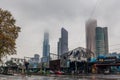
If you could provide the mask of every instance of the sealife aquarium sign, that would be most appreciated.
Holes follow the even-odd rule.
[[[115,57],[105,57],[107,58],[100,59],[97,61],[103,62],[107,62],[116,61],[118,59]]]
[[[116,61],[118,59],[115,57],[107,57],[103,60],[106,61]]]

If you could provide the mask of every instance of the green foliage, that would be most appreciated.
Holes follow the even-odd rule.
[[[16,43],[15,43],[18,36],[18,34],[20,31],[20,27],[16,26],[15,23],[16,21],[15,20],[9,11],[1,9],[0,10],[0,61],[3,61],[1,60],[2,58],[3,57],[7,55],[11,55],[16,54],[16,49],[15,51],[16,46],[15,48]]]
[[[10,66],[16,66],[18,64],[14,63],[11,59],[10,61],[8,61],[4,64],[7,64],[5,65],[9,67]]]

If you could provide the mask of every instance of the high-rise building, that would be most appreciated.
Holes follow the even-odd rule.
[[[104,54],[105,52],[105,48],[104,45],[105,47],[104,38],[104,32],[102,27],[96,27],[96,56],[101,55],[99,54]]]
[[[62,28],[61,31],[61,50],[62,48],[61,53],[63,54],[68,51],[68,31],[66,29]]]
[[[49,56],[50,51],[49,38],[49,33],[47,32],[45,32],[44,35],[43,48],[43,57]]]
[[[96,54],[97,56],[102,54],[105,55],[103,54],[108,54],[108,34],[107,27],[104,28],[100,27],[96,27]]]
[[[109,49],[108,36],[108,28],[106,27],[104,27],[104,37],[105,49],[105,54],[108,54],[109,53]]]
[[[89,19],[86,23],[86,48],[94,53],[96,52],[96,42],[95,38],[96,34],[97,20],[93,19]]]
[[[60,59],[61,51],[61,38],[59,38],[58,44],[56,45],[58,45],[57,49],[58,53],[58,59]]]
[[[43,48],[43,55],[42,62],[48,62],[50,53],[50,49],[49,40],[49,33],[47,32],[45,32],[44,35]]]
[[[63,54],[68,51],[68,31],[66,29],[62,28],[61,31],[61,38],[59,38],[58,47],[58,55],[59,57],[62,53]]]

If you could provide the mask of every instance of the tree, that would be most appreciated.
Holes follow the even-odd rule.
[[[1,63],[2,59],[4,56],[16,54],[16,49],[15,44],[16,46],[16,40],[18,36],[18,34],[20,31],[20,27],[16,26],[15,22],[16,22],[14,18],[10,12],[6,10],[4,10],[0,8],[0,61]]]
[[[6,62],[5,63],[7,67],[17,66],[17,64],[11,60],[10,60]]]

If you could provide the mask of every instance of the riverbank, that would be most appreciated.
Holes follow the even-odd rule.
[[[0,80],[84,80],[82,79],[87,80],[120,80],[120,76],[118,75],[110,75],[98,74],[100,75],[96,74],[91,74],[93,75],[49,75],[45,76],[44,74],[44,76],[38,75],[40,76],[34,75],[29,76],[25,75],[27,76],[23,75],[18,75],[12,76],[4,75],[0,75]]]

